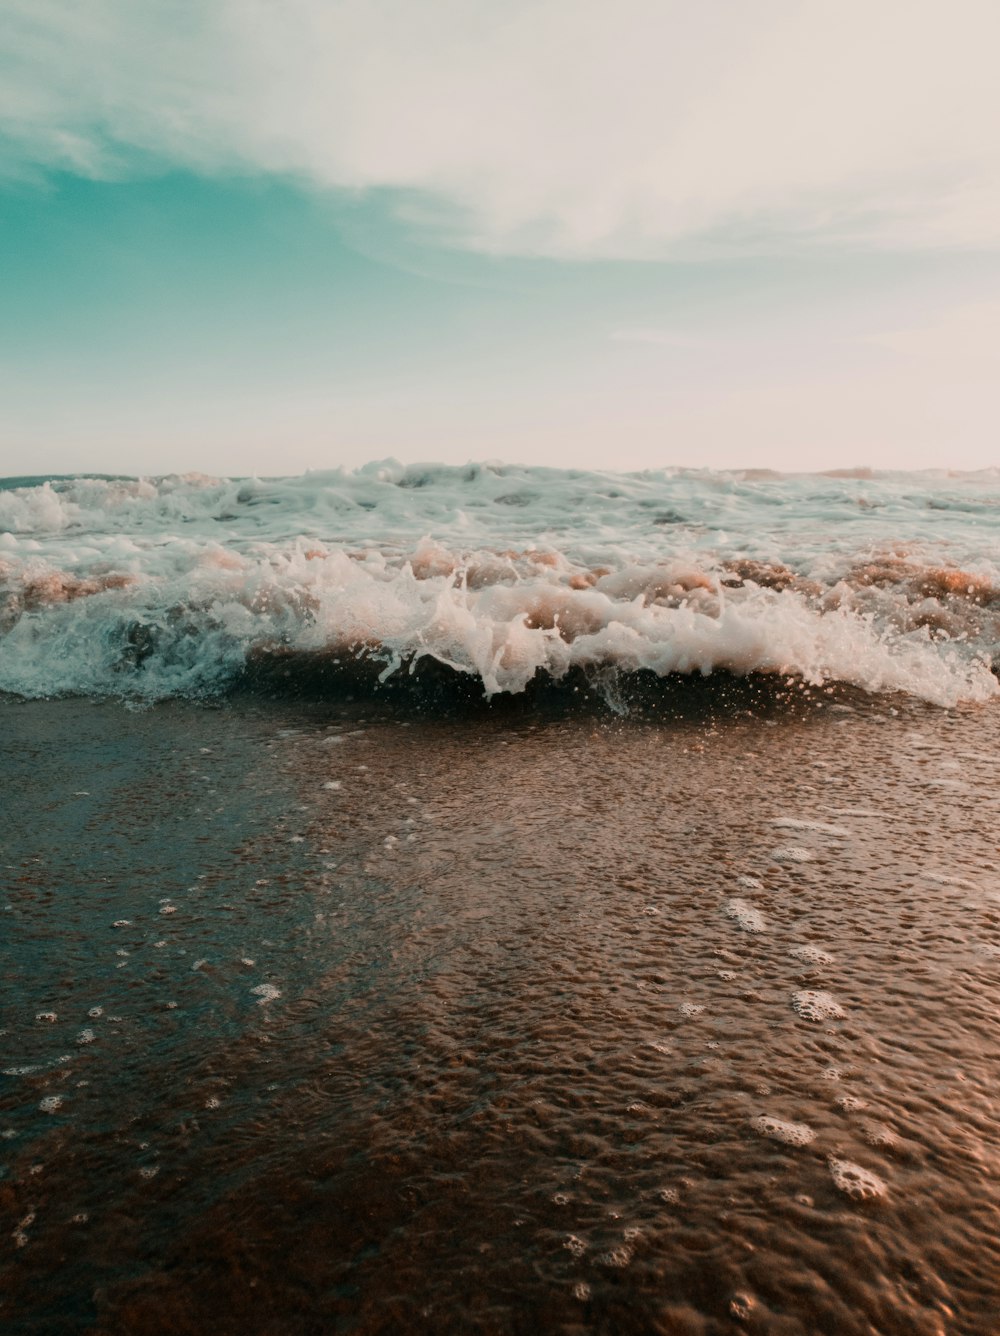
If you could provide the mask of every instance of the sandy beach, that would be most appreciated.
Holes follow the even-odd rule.
[[[995,766],[1000,726],[995,706],[945,712],[919,703],[843,697],[809,705],[727,706],[694,698],[665,717],[616,719],[606,711],[459,708],[446,717],[366,700],[267,701],[234,697],[214,709],[169,702],[143,711],[85,702],[4,702],[2,1046],[2,1321],[12,1335],[69,1333],[596,1332],[940,1333],[988,1336],[1000,1310],[995,1008],[1000,942]]]

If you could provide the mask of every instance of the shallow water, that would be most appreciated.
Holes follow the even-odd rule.
[[[0,1324],[13,1333],[609,1332],[993,1334],[1000,1311],[1000,1048],[995,1039],[1000,940],[996,707],[944,712],[915,704],[840,700],[795,711],[702,710],[660,721],[491,711],[437,719],[346,701],[307,705],[232,701],[216,711],[168,703],[142,713],[72,701],[0,705],[5,741],[0,913],[2,1092],[0,1096]]]

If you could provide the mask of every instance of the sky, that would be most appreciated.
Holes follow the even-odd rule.
[[[393,457],[405,461],[491,459],[569,467],[976,468],[1000,465],[1000,80],[1000,5],[986,0],[504,0],[0,0],[0,475],[75,472],[282,474]]]

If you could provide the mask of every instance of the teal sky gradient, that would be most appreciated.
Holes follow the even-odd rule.
[[[841,465],[982,467],[1000,463],[1000,232],[994,237],[986,204],[969,205],[988,168],[965,165],[930,243],[920,232],[929,208],[914,203],[915,166],[893,202],[832,181],[789,213],[807,161],[763,156],[745,196],[691,212],[726,183],[726,162],[698,166],[669,216],[644,157],[617,178],[614,153],[538,105],[539,138],[558,133],[563,156],[517,166],[520,141],[498,143],[467,88],[469,135],[454,140],[454,102],[407,144],[402,119],[383,143],[372,129],[351,139],[340,127],[360,123],[364,86],[349,106],[311,105],[275,147],[254,98],[272,76],[258,61],[238,121],[219,120],[199,84],[182,114],[168,105],[175,84],[152,64],[141,135],[127,115],[129,85],[111,96],[126,42],[112,21],[119,0],[72,11],[81,36],[107,59],[99,116],[38,36],[70,21],[61,0],[32,7],[5,0],[14,17],[0,105],[0,474],[77,471],[284,473],[395,456],[404,460],[492,458],[580,467],[751,466],[824,468]],[[287,70],[269,94],[274,122],[296,101]],[[325,9],[296,0],[290,9],[325,32]],[[615,128],[626,147],[646,132],[638,122]],[[173,7],[159,1],[150,8],[150,34]],[[28,77],[51,81],[51,107]],[[543,5],[557,34],[561,0]],[[661,9],[627,0],[650,23]],[[769,0],[768,10],[798,12],[790,0]],[[597,43],[606,11],[591,5]],[[768,39],[778,51],[786,30],[777,24]],[[207,24],[198,56],[214,53]]]

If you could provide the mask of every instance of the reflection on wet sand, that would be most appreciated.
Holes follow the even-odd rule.
[[[58,785],[46,749],[70,716],[68,704],[4,708],[23,768],[13,778],[18,810],[4,835],[3,1036],[2,1323],[22,1333],[559,1332],[992,1334],[1000,1307],[996,989],[1000,962],[996,713],[841,703],[785,714],[710,713],[661,723],[485,715],[441,722],[339,705],[85,711]]]

